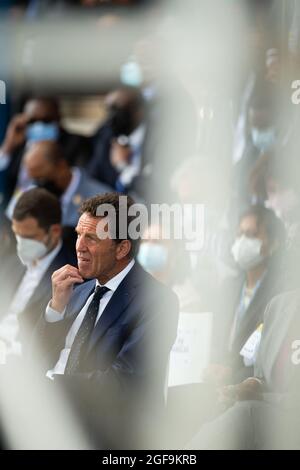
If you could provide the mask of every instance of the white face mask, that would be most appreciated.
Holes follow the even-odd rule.
[[[244,235],[236,239],[232,247],[232,252],[235,262],[239,265],[241,269],[247,271],[259,265],[265,258],[265,256],[261,254],[262,242],[260,239],[247,237]]]
[[[136,87],[140,87],[142,85],[143,81],[143,76],[141,68],[137,61],[132,57],[130,60],[121,66],[120,77],[121,81],[124,85]]]
[[[266,151],[275,145],[276,139],[276,134],[275,129],[271,128],[263,130],[255,128],[252,128],[251,133],[252,139],[254,146],[262,152]]]
[[[29,264],[43,257],[47,254],[48,250],[47,246],[42,242],[31,239],[24,238],[16,235],[17,245],[17,253],[21,261],[24,265]]]

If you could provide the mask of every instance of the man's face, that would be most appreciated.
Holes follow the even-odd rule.
[[[76,249],[78,261],[78,268],[80,273],[83,278],[91,279],[92,278],[110,278],[116,267],[117,261],[117,243],[113,240],[109,238],[104,239],[100,239],[97,234],[97,226],[103,230],[105,229],[107,222],[104,218],[94,217],[87,213],[81,215],[76,228],[77,236]]]
[[[262,245],[261,252],[262,255],[267,255],[269,250],[269,241],[267,233],[265,228],[263,224],[258,225],[256,217],[253,215],[248,215],[243,218],[240,223],[239,230],[239,236],[244,235],[249,238],[256,238],[262,241]]]
[[[23,238],[39,241],[47,245],[49,244],[50,240],[49,234],[46,231],[46,230],[40,227],[37,220],[32,217],[27,217],[20,221],[13,219],[12,222],[12,229],[15,235],[19,236]]]

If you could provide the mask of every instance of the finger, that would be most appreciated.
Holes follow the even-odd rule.
[[[77,277],[68,276],[68,277],[62,280],[58,283],[55,286],[55,287],[63,290],[68,288],[72,286],[76,283],[83,283],[84,281],[84,280]]]
[[[60,276],[71,275],[79,275],[79,270],[73,266],[69,265],[66,265],[64,266],[53,273],[53,278],[59,278]]]
[[[74,284],[75,283],[82,283],[85,281],[79,276],[66,275],[63,277],[58,278],[60,279],[53,279],[52,282],[53,288],[65,288],[70,286]]]
[[[70,273],[66,272],[68,273],[61,273],[59,276],[54,279],[53,278],[54,283],[58,284],[63,281],[72,279],[76,279],[76,282],[83,282],[83,278],[78,274],[76,273],[74,274]]]
[[[63,266],[54,272],[61,272],[67,269],[73,270],[77,270],[78,272],[78,269],[76,267],[69,264],[67,264]]]
[[[14,119],[14,124],[17,126],[23,126],[25,127],[28,121],[28,118],[24,115],[21,114],[21,115],[16,116],[15,121]]]

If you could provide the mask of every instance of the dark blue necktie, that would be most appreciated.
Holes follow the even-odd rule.
[[[87,349],[88,341],[91,335],[95,325],[97,316],[98,316],[100,300],[106,292],[111,290],[105,286],[101,287],[97,286],[93,297],[89,305],[86,313],[78,331],[76,335],[70,351],[68,359],[65,370],[65,375],[71,375],[74,373],[79,371],[82,360],[84,357]]]

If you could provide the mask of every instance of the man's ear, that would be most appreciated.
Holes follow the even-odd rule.
[[[131,242],[128,240],[122,240],[121,242],[117,244],[116,253],[116,258],[118,261],[121,260],[126,257],[130,253],[131,249]]]
[[[52,234],[52,236],[53,236],[57,239],[61,237],[62,235],[62,226],[59,224],[53,224],[50,229]]]

